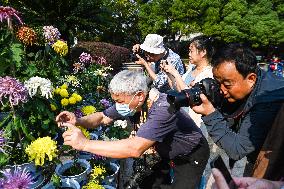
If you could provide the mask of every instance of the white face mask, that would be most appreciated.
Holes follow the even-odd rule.
[[[131,110],[129,107],[129,106],[133,100],[137,93],[132,97],[132,98],[130,102],[129,103],[129,104],[116,103],[115,107],[119,114],[125,117],[132,116],[136,113],[136,110],[140,103],[140,101],[138,104],[135,109]]]

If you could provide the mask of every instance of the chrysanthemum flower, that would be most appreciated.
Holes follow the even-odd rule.
[[[18,30],[17,35],[17,36],[20,41],[26,45],[33,45],[36,41],[37,38],[36,33],[33,29],[25,26],[23,26]]]
[[[16,17],[16,18],[19,22],[20,24],[24,24],[23,23],[21,19],[18,15],[19,14],[18,11],[17,11],[13,8],[8,6],[4,7],[5,6],[0,6],[0,20],[2,23],[4,19],[7,20],[8,24],[9,29],[10,28],[12,27],[11,25],[11,21],[13,16]]]
[[[43,35],[45,39],[46,42],[51,45],[56,41],[59,40],[61,35],[58,29],[52,26],[44,26],[43,29]]]
[[[32,77],[27,81],[24,82],[24,84],[28,90],[29,91],[29,95],[32,97],[37,94],[38,88],[39,88],[42,96],[48,99],[51,98],[52,98],[52,84],[50,80],[48,79],[43,78],[39,77],[35,76],[37,77]]]
[[[105,187],[104,187],[98,183],[98,182],[93,180],[93,181],[88,182],[87,185],[83,186],[82,189],[105,189]]]
[[[57,53],[61,55],[59,56],[65,56],[68,52],[68,47],[67,43],[63,42],[65,41],[57,40],[52,46],[52,47],[55,51]]]
[[[106,99],[104,98],[100,100],[100,103],[105,107],[103,108],[107,108],[111,106],[110,102]]]
[[[84,116],[82,111],[79,109],[77,109],[73,112],[77,118],[83,117]]]
[[[105,58],[103,57],[98,57],[96,61],[98,65],[99,64],[102,65],[107,65],[107,62]]]
[[[65,98],[61,100],[61,105],[63,106],[67,106],[69,104],[69,100]]]
[[[68,100],[69,100],[69,104],[76,104],[76,98],[71,96]]]
[[[92,61],[93,60],[91,55],[87,53],[84,52],[80,54],[82,55],[79,56],[79,61],[82,63],[86,64],[90,64]]]
[[[65,83],[59,88],[63,89],[67,89],[68,87],[69,86]]]
[[[59,93],[61,97],[65,97],[64,98],[69,96],[69,94],[67,90],[65,89],[61,89]]]
[[[14,171],[8,170],[10,171],[2,171],[3,177],[5,178],[0,179],[0,188],[7,189],[28,189],[32,183],[32,177],[28,171],[24,169],[25,170],[21,170],[17,168],[16,167]]]
[[[57,151],[56,141],[54,141],[49,137],[42,137],[44,138],[39,138],[32,142],[25,150],[25,151],[29,157],[29,160],[32,161],[34,160],[35,161],[35,165],[40,165],[40,166],[44,165],[44,163],[47,156],[48,158],[49,159],[47,160],[52,161],[53,158],[57,157],[57,154],[56,154],[58,150]]]
[[[106,170],[103,166],[99,165],[98,166],[94,166],[94,168],[93,168],[91,173],[90,176],[92,180],[97,179],[104,179],[104,175],[106,172]]]
[[[61,90],[60,88],[56,88],[54,91],[55,94],[59,94]]]
[[[11,76],[7,76],[3,78],[0,77],[0,101],[3,105],[3,99],[1,98],[9,98],[9,101],[12,107],[19,104],[19,102],[23,102],[23,103],[27,102],[28,92],[24,85],[14,78],[10,77]]]
[[[73,65],[73,69],[74,73],[78,73],[79,71],[83,71],[85,69],[85,65],[83,63],[77,62],[79,63],[74,63]]]
[[[82,101],[82,97],[76,93],[73,93],[71,96],[75,98],[77,102],[78,102]]]
[[[90,106],[86,106],[82,107],[81,111],[82,111],[84,115],[89,115],[96,112],[96,108],[94,106],[88,105]]]

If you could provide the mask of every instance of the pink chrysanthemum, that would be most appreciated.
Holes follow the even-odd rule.
[[[7,6],[8,7],[0,6],[0,21],[3,22],[3,20],[7,20],[9,28],[10,26],[11,28],[11,21],[13,16],[16,17],[16,18],[19,22],[20,24],[24,24],[23,23],[21,19],[18,15],[19,14],[18,11],[17,12],[14,8]]]
[[[53,44],[58,40],[59,40],[61,35],[58,29],[52,26],[44,26],[43,29],[43,34],[46,42],[49,42],[47,43],[51,45]]]
[[[28,92],[24,85],[20,82],[14,78],[13,78],[9,76],[3,77],[5,78],[0,77],[0,101],[3,105],[3,98],[8,98],[11,105],[12,106],[18,105],[20,101],[24,103],[27,102],[28,96]]]
[[[90,64],[92,61],[93,60],[91,55],[87,53],[84,52],[80,55],[79,60],[80,62],[86,64]]]

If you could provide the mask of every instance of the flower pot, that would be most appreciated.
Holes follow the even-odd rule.
[[[89,162],[87,160],[83,159],[78,159],[77,163],[82,167],[86,169],[83,172],[76,175],[68,176],[64,176],[65,171],[66,171],[72,167],[74,163],[74,160],[68,160],[61,163],[63,164],[58,164],[56,167],[55,171],[58,176],[62,179],[72,179],[78,182],[81,186],[85,184],[86,184],[88,175],[91,171],[91,167]]]
[[[117,189],[115,187],[108,185],[104,185],[102,186],[106,189]]]
[[[64,188],[68,189],[66,188],[75,189],[80,189],[80,184],[76,181],[72,179],[62,179],[61,182],[61,187],[60,185],[59,189],[62,188],[62,189]],[[56,189],[56,188],[53,183],[54,182],[49,182],[48,184],[41,188],[44,189]]]
[[[41,170],[36,170],[36,167],[34,163],[32,162],[28,163],[26,163],[18,165],[9,165],[4,168],[4,170],[9,171],[14,171],[16,169],[22,171],[26,170],[31,176],[32,178],[32,185],[31,183],[30,188],[37,189],[41,187],[45,181],[45,176],[43,175]]]
[[[102,182],[105,185],[109,185],[115,187],[117,187],[118,173],[120,168],[119,164],[109,162],[111,163],[109,163],[110,167],[110,168],[113,172],[113,174],[106,176]]]

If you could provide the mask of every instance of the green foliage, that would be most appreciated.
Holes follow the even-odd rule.
[[[16,39],[15,40],[12,31],[7,29],[0,29],[0,76],[7,75],[15,75],[15,73],[16,69],[20,69],[24,53],[22,44],[18,43]]]

